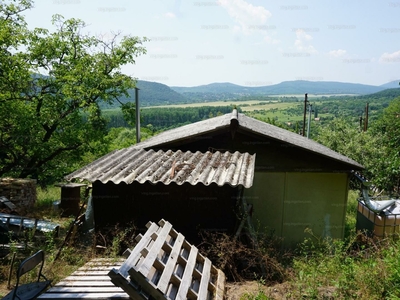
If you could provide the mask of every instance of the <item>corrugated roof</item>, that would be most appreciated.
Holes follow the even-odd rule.
[[[232,121],[238,124],[238,128],[249,132],[253,132],[262,136],[280,141],[303,149],[347,164],[356,169],[361,169],[365,168],[361,164],[322,145],[312,140],[295,133],[289,131],[267,123],[260,121],[233,110],[231,113],[190,124],[163,132],[131,147],[136,149],[141,148],[149,149],[156,146],[158,147],[171,142],[175,142],[192,138],[208,133],[217,131],[224,128],[229,128]]]
[[[170,150],[165,152],[160,150],[156,152],[153,150],[136,149],[132,147],[114,151],[106,155],[84,167],[65,177],[69,181],[75,179],[86,180],[93,182],[98,180],[105,184],[110,181],[116,184],[123,182],[129,184],[135,181],[141,183],[148,181],[154,184],[161,182],[167,185],[173,182],[179,185],[186,183],[194,185],[201,183],[207,186],[214,183],[220,186],[227,184],[234,186],[242,185],[247,188],[252,187],[255,164],[255,154],[251,155],[247,153],[213,152],[202,153],[198,151],[194,153],[189,151],[183,152],[179,150],[175,152]]]

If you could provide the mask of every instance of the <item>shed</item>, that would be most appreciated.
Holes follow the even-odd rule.
[[[285,246],[291,246],[303,240],[306,235],[305,230],[310,229],[316,235],[322,237],[343,238],[345,217],[350,176],[352,170],[362,170],[363,166],[355,161],[311,140],[297,134],[239,113],[234,109],[232,113],[212,118],[163,132],[131,147],[124,151],[132,151],[140,149],[158,151],[175,151],[235,153],[233,152],[256,154],[253,183],[251,187],[243,190],[242,200],[253,205],[253,223],[258,231],[269,231],[282,238]],[[119,211],[126,209],[122,204],[120,193],[126,188],[123,182],[103,182],[92,177],[93,185],[93,196],[104,197],[117,205]],[[189,197],[216,197],[215,202],[224,206],[218,194],[213,194],[210,189],[196,190],[196,185],[188,189],[180,189],[181,204],[193,205]],[[148,193],[163,193],[171,196],[170,186],[157,184],[149,187]],[[150,208],[159,205],[155,198],[148,197],[147,208],[140,211],[148,221],[150,215]],[[205,210],[213,211],[214,207],[205,201],[197,204]],[[82,178],[79,171],[67,176],[67,180]],[[168,219],[164,214],[150,219]],[[114,218],[110,210],[108,218]],[[135,210],[135,204],[128,209]],[[178,224],[178,230],[185,232]],[[218,186],[223,190],[225,186]]]
[[[201,241],[198,235],[199,230],[232,232],[236,226],[236,205],[242,194],[242,188],[248,188],[252,186],[256,154],[251,155],[247,153],[211,151],[204,152],[148,150],[130,147],[112,152],[66,177],[70,180],[76,178],[87,180],[93,183],[92,199],[96,227],[103,227],[118,224],[125,224],[133,221],[140,231],[146,231],[145,225],[151,220],[162,218],[173,221],[180,230],[193,242]]]

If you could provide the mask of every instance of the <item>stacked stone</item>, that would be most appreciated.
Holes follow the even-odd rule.
[[[10,178],[0,178],[0,196],[4,196],[19,208],[28,208],[33,206],[36,202],[37,197],[36,190],[36,180],[32,179]]]

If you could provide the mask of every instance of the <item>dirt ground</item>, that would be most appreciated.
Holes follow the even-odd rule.
[[[284,283],[282,284],[277,284],[269,287],[261,286],[258,282],[254,281],[248,281],[240,283],[234,283],[226,282],[226,299],[233,300],[239,300],[242,296],[246,294],[251,295],[257,295],[260,290],[263,290],[265,294],[268,298],[275,299],[290,299],[290,289],[289,285]]]
[[[225,286],[226,286],[226,291],[225,295],[227,300],[235,300],[246,299],[248,298],[244,298],[247,293],[247,295],[256,296],[262,290],[267,298],[268,299],[285,300],[292,299],[308,299],[307,294],[301,294],[296,286],[287,282],[270,286],[264,286],[260,285],[258,281],[247,281],[240,283],[233,283],[227,282]],[[336,299],[335,294],[335,287],[322,287],[318,289],[318,299]]]

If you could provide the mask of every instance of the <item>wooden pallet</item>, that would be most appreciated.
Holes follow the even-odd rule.
[[[112,269],[109,273],[112,282],[123,289],[133,299],[141,300],[146,299],[166,299],[179,300],[183,299],[196,300],[222,300],[224,296],[225,276],[223,272],[213,266],[210,260],[199,253],[197,248],[187,242],[182,234],[175,231],[169,222],[162,220],[157,224],[150,222],[146,225],[148,229],[145,234],[137,237],[138,242],[128,258],[119,269]]]
[[[124,259],[96,259],[89,262],[70,275],[38,297],[38,299],[61,299],[65,300],[88,299],[117,299],[130,300],[129,295],[120,288],[115,286],[111,281],[108,273],[111,269],[120,267],[124,261]]]

